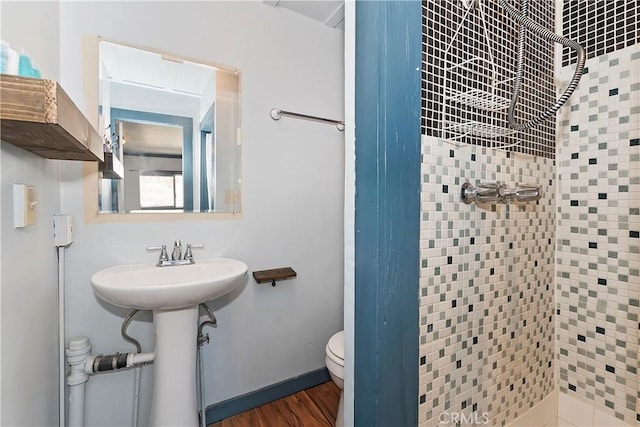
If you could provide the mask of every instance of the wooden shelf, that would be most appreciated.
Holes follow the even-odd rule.
[[[297,277],[297,273],[290,267],[282,267],[284,268],[269,269],[271,270],[254,271],[253,276],[257,283],[271,282],[272,286],[276,286],[276,281]]]
[[[0,140],[7,142],[46,158],[55,159],[93,161],[103,161],[103,145],[101,137],[56,81],[0,74]]]

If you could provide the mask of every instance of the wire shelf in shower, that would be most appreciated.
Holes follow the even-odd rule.
[[[477,89],[466,91],[458,91],[452,90],[445,94],[445,100],[456,102],[467,105],[471,107],[488,111],[498,111],[503,110],[509,106],[509,100],[503,97],[501,97],[493,93],[487,92]]]
[[[444,69],[445,74],[444,95],[444,101],[455,102],[474,108],[490,112],[505,110],[510,104],[510,99],[498,94],[504,92],[501,88],[507,89],[507,84],[513,82],[513,78],[497,80],[500,76],[496,69],[495,65],[488,60],[480,57],[473,57],[463,62]],[[474,84],[478,86],[474,88],[468,87]]]
[[[462,138],[468,136],[473,136],[479,138],[491,139],[501,137],[505,137],[516,133],[516,131],[505,127],[489,123],[485,123],[476,121],[464,121],[459,123],[449,122],[445,122],[443,128],[446,132],[454,134],[450,139]]]
[[[505,116],[511,102],[508,96],[514,77],[505,74],[506,70],[498,70],[490,42],[482,3],[478,0],[465,2],[466,12],[443,53],[446,64],[443,68],[442,91],[442,103],[440,129],[442,139],[457,145],[468,142],[466,138],[490,140],[497,147],[504,146],[505,141],[496,139],[517,133],[506,125]],[[461,58],[459,62],[453,63],[451,58]]]

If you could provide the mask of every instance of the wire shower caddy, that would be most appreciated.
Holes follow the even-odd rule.
[[[440,127],[440,136],[444,141],[459,146],[464,144],[467,137],[488,141],[497,148],[504,148],[518,144],[503,143],[496,139],[517,133],[506,125],[504,110],[508,110],[511,100],[503,95],[508,94],[514,79],[498,69],[492,49],[483,4],[478,0],[461,0],[466,10],[451,39],[444,51],[443,59],[445,63],[442,84],[443,92]],[[470,22],[476,14],[480,22],[478,34],[480,40],[468,40],[470,31],[464,31],[466,24]],[[456,42],[463,45],[467,57],[459,62],[452,62],[457,56],[451,53],[455,49],[460,50]]]

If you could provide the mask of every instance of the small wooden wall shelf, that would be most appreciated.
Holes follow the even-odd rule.
[[[103,145],[101,137],[70,98],[56,81],[0,74],[0,140],[7,142],[46,158],[55,159],[93,161],[103,161]]]
[[[99,170],[103,173],[102,177],[106,179],[124,179],[124,170],[123,163],[119,160],[117,156],[110,152],[104,152],[104,162],[99,165]]]
[[[276,286],[276,281],[297,277],[297,273],[290,267],[282,267],[284,268],[269,269],[271,270],[254,271],[252,274],[257,283],[271,282],[272,286]]]

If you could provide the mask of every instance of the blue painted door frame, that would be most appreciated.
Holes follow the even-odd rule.
[[[183,203],[183,208],[184,212],[193,212],[193,119],[189,117],[175,116],[141,111],[116,108],[111,108],[111,130],[116,131],[116,121],[118,120],[142,123],[175,125],[183,128],[183,151],[182,155],[183,181],[184,188],[183,193],[184,198]],[[112,207],[116,213],[118,209],[117,205]],[[118,191],[114,187],[114,192]]]
[[[420,183],[421,2],[416,1],[357,1],[356,6],[356,108],[355,119],[356,123],[355,272],[355,349],[354,420],[356,427],[408,427],[417,425],[418,399],[418,330]]]

